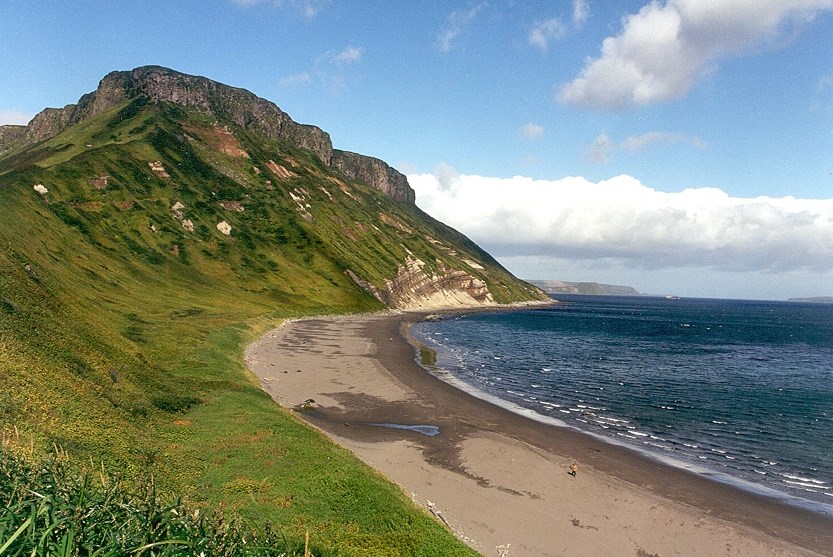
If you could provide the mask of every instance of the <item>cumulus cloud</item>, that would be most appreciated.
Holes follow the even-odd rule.
[[[8,124],[15,125],[26,125],[34,116],[34,115],[15,109],[0,109],[0,125],[4,125]]]
[[[654,145],[682,143],[686,143],[697,148],[704,149],[708,147],[708,142],[698,137],[674,132],[652,131],[642,134],[629,136],[619,143],[615,142],[605,133],[601,133],[589,147],[589,157],[592,162],[603,163],[608,162],[613,153],[619,150],[624,150],[632,153],[645,150]]]
[[[336,61],[349,64],[358,62],[362,59],[363,49],[357,47],[349,46],[335,56]]]
[[[527,139],[537,139],[543,136],[545,131],[544,127],[533,123],[528,123],[522,127],[520,134],[522,138]]]
[[[465,10],[460,10],[452,12],[446,19],[446,23],[439,35],[438,40],[438,48],[444,52],[448,52],[452,50],[454,41],[467,29],[476,18],[479,13],[488,5],[488,2],[483,2]]]
[[[566,26],[557,18],[551,18],[546,20],[535,23],[531,28],[528,40],[531,45],[536,47],[542,52],[547,52],[551,40],[562,38],[566,34],[567,30]]]
[[[716,188],[699,188],[670,193],[654,190],[626,174],[594,183],[578,176],[546,181],[522,177],[498,178],[459,174],[447,165],[433,174],[411,174],[408,178],[417,195],[417,204],[429,214],[465,233],[497,257],[533,257],[589,262],[605,261],[630,269],[671,269],[698,267],[723,272],[794,272],[798,270],[828,273],[833,271],[833,199],[798,199],[791,197],[736,198]]]
[[[707,2],[700,0],[655,0],[646,5],[638,12],[624,17],[621,34],[604,39],[599,58],[590,59],[577,78],[560,89],[557,98],[560,102],[592,108],[618,110],[676,99],[687,94],[701,76],[712,70],[717,62],[724,57],[750,52],[765,45],[771,45],[790,28],[794,29],[810,20],[820,11],[833,8],[833,0],[714,0]]]

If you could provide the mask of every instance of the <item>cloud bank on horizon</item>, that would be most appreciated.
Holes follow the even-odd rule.
[[[773,46],[791,31],[811,21],[818,12],[833,7],[832,0],[673,0],[665,2],[652,1],[635,13],[624,18],[621,33],[604,39],[599,57],[589,60],[577,78],[560,88],[556,96],[560,102],[598,109],[619,110],[673,100],[682,97],[705,75],[714,70],[718,61],[723,58]]]
[[[717,188],[694,188],[671,193],[655,190],[631,176],[623,175],[593,183],[582,177],[567,177],[555,180],[534,180],[524,177],[500,178],[458,174],[453,168],[442,164],[433,172],[407,176],[415,192],[418,206],[438,219],[460,230],[499,258],[524,256],[555,261],[606,261],[619,267],[654,271],[678,268],[699,268],[728,273],[779,273],[801,271],[820,274],[833,273],[833,199],[798,199],[791,197],[734,198]],[[554,276],[538,277],[529,275],[525,278],[570,278]]]

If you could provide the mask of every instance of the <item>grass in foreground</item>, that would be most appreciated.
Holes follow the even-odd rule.
[[[114,556],[135,555],[158,556],[199,555],[224,556],[324,556],[330,554],[315,546],[310,547],[307,540],[294,543],[267,524],[255,530],[236,518],[229,519],[219,510],[207,513],[187,506],[180,499],[166,500],[159,496],[152,477],[140,483],[126,483],[104,472],[74,471],[60,451],[50,458],[39,462],[0,447],[0,556],[57,556],[66,557],[78,555]]]

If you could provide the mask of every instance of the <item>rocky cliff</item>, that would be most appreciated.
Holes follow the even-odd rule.
[[[438,269],[429,272],[425,270],[426,263],[414,257],[408,257],[404,264],[400,265],[395,276],[385,281],[385,289],[380,291],[348,270],[348,275],[360,286],[390,308],[410,310],[482,306],[495,305],[496,303],[485,282],[462,270],[451,268],[437,261]]]
[[[25,129],[25,142],[31,144],[45,140],[82,121],[129,99],[143,97],[153,102],[170,102],[194,108],[219,119],[314,152],[325,165],[338,170],[349,179],[363,182],[384,192],[399,201],[414,203],[414,193],[408,184],[405,176],[378,159],[344,151],[334,151],[329,134],[315,126],[296,123],[274,103],[258,97],[247,90],[222,84],[203,77],[193,76],[156,66],[145,66],[129,71],[115,71],[104,77],[95,91],[82,96],[78,102],[59,109],[47,108],[37,115]],[[0,136],[0,154],[18,146]]]
[[[383,161],[375,158],[337,149],[332,151],[332,159],[331,166],[346,175],[375,187],[396,200],[413,204],[415,200],[415,192],[410,186],[406,177]]]
[[[0,156],[2,156],[24,143],[26,139],[26,134],[27,130],[26,126],[12,125],[2,125],[0,128]]]

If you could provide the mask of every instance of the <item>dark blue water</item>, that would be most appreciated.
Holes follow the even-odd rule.
[[[544,308],[476,313],[413,325],[414,336],[438,351],[438,367],[484,396],[498,398],[519,411],[532,410],[546,420],[555,420],[630,446],[707,475],[755,489],[774,490],[799,503],[833,515],[833,304],[632,297],[559,296],[561,304]]]

